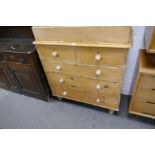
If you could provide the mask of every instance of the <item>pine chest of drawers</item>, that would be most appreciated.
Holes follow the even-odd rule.
[[[144,39],[145,37],[145,41],[146,51],[149,53],[155,53],[155,26],[146,26],[145,31],[145,35]]]
[[[153,54],[147,54],[145,50],[141,50],[140,53],[140,59],[139,70],[136,83],[135,88],[133,92],[133,95],[129,110],[130,113],[138,115],[155,119],[155,55]]]
[[[122,83],[128,50],[131,46],[131,27],[33,27],[33,31],[35,38],[34,44],[35,44],[45,72],[52,91],[52,95],[61,98],[65,98],[82,102],[93,105],[118,111],[119,110],[119,106],[121,90]]]

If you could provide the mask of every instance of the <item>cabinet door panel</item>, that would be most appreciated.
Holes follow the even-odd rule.
[[[11,83],[8,77],[8,73],[6,68],[4,65],[3,67],[1,63],[0,66],[0,87],[8,89],[11,84]]]
[[[32,69],[31,70],[31,66],[21,65],[13,64],[9,66],[10,69],[14,78],[13,77],[13,81],[18,82],[18,86],[19,86],[23,93],[30,94],[38,95],[40,94],[40,90],[38,84],[37,79]]]

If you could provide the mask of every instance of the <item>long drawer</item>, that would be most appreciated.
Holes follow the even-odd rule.
[[[155,76],[148,75],[142,74],[140,77],[137,89],[135,96],[135,99],[145,100],[146,101],[155,102]]]
[[[139,113],[142,113],[147,115],[151,115],[155,116],[155,102],[151,102],[142,100],[135,99],[131,108],[131,111]]]
[[[122,81],[124,70],[122,68],[112,67],[104,67],[92,65],[78,65],[74,63],[68,63],[56,62],[46,61],[42,60],[42,62],[45,72],[53,72],[62,74],[73,75],[80,76],[88,78],[90,78],[102,80],[113,81]]]
[[[89,102],[94,104],[105,105],[110,105],[114,108],[115,106],[115,108],[119,106],[120,94],[120,83],[114,82],[110,82],[94,80],[80,77],[63,75],[50,73],[46,73],[48,80],[52,90],[54,96],[59,96],[61,97],[73,99],[84,102]]]
[[[155,90],[155,75],[141,74],[139,82],[138,89]]]
[[[153,90],[139,89],[138,88],[135,96],[135,99],[139,99],[147,101],[155,102],[155,91]]]

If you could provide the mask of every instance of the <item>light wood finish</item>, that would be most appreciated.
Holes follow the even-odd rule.
[[[34,43],[36,46],[44,69],[50,86],[52,91],[52,95],[61,98],[65,98],[86,103],[100,107],[110,109],[111,112],[119,110],[120,96],[125,65],[126,65],[127,49],[131,47],[131,27],[33,27],[33,30],[35,38],[36,39]]]
[[[37,44],[41,44],[60,45],[79,46],[89,46],[96,47],[94,46],[102,47],[106,47],[125,48],[130,48],[131,46],[131,28],[126,26],[120,26],[110,27],[105,26],[99,27],[100,26],[96,27],[34,27],[32,28],[36,41],[33,43]]]
[[[57,86],[66,88],[67,87],[77,87],[78,89],[82,89],[88,92],[99,94],[104,94],[110,96],[108,97],[116,96],[118,98],[120,95],[120,85],[122,85],[118,82],[109,82],[98,80],[91,79],[75,76],[66,75],[54,73],[46,73],[48,80],[51,85],[57,85]]]
[[[146,51],[142,50],[140,52],[140,62],[139,63],[140,67],[139,68],[141,73],[147,73],[145,74],[155,75],[155,55],[153,54],[147,54]]]
[[[127,49],[121,49],[117,48],[119,49],[113,48],[103,48],[81,47],[77,47],[76,50],[77,58],[77,62],[81,64],[86,64],[103,65],[125,65],[127,53]],[[100,59],[97,59],[97,57],[98,55]]]
[[[123,69],[120,69],[116,67],[105,67],[101,66],[87,65],[79,65],[81,64],[76,65],[75,63],[65,63],[53,61],[46,61],[42,60],[43,67],[46,73],[47,72],[53,72],[63,74],[79,76],[85,77],[87,78],[98,79],[102,80],[103,79],[107,81],[121,81],[123,76]],[[98,72],[99,70],[101,74],[100,75],[96,75],[97,70]],[[60,68],[60,70],[57,70],[58,65]]]
[[[133,96],[131,102],[129,110],[130,113],[138,115],[155,119],[155,76],[153,68],[155,68],[155,63],[153,62],[153,58],[155,61],[155,55],[149,54],[147,54],[145,50],[141,50],[140,53],[140,60],[139,71],[136,82],[135,87],[133,92]]]
[[[145,29],[145,41],[146,49],[148,53],[155,53],[155,27],[153,26],[147,26]]]
[[[76,47],[63,46],[59,46],[43,45],[36,45],[36,47],[37,47],[40,59],[51,61],[60,61],[75,62],[76,57],[75,48]],[[54,55],[55,54],[57,55]]]
[[[108,67],[89,65],[83,65],[79,64],[78,66],[77,64],[77,68],[78,72],[76,72],[82,74],[80,75],[84,77],[91,78],[101,80],[103,79],[107,81],[120,81],[118,82],[122,81],[123,75],[123,69],[122,69],[115,67]],[[100,75],[97,75],[97,71],[100,71]]]

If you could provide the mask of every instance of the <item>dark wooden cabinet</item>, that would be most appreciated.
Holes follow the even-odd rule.
[[[3,88],[16,92],[30,96],[47,101],[50,94],[50,90],[45,76],[42,67],[37,53],[35,48],[32,44],[32,40],[14,39],[0,39],[0,87]]]
[[[10,87],[11,83],[9,79],[9,74],[6,67],[3,63],[0,62],[0,87],[8,89]]]

